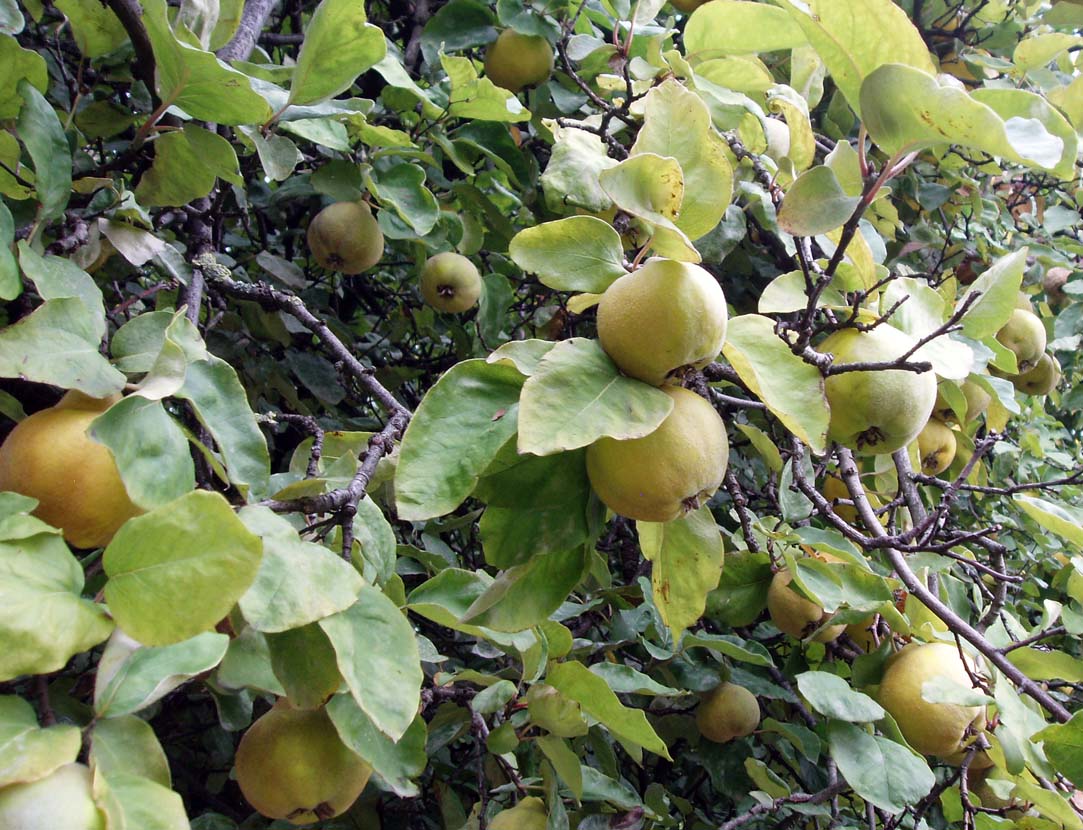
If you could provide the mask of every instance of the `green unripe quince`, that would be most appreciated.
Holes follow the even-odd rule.
[[[31,782],[14,784],[0,789],[0,827],[4,830],[104,830],[105,822],[92,797],[92,774],[89,768],[80,763],[72,763],[60,767],[45,777]]]
[[[429,258],[422,269],[420,280],[421,293],[426,303],[440,311],[448,313],[459,313],[467,310],[476,304],[480,295],[482,283],[478,268],[467,258],[455,252],[444,252]]]
[[[553,69],[554,62],[553,49],[544,37],[521,34],[512,29],[505,29],[487,51],[484,64],[486,77],[498,86],[516,93],[525,87],[538,84],[548,79]]]
[[[724,424],[712,405],[692,391],[679,387],[665,387],[661,390],[674,400],[673,410],[655,431],[641,438],[622,440],[606,437],[599,439],[587,449],[586,463],[591,485],[601,500],[614,512],[638,521],[663,522],[673,520],[698,507],[713,495],[722,482],[728,462],[729,447]]]
[[[893,716],[908,743],[919,752],[951,762],[958,758],[967,745],[968,731],[985,729],[985,710],[983,706],[967,706],[951,703],[932,703],[921,698],[922,686],[939,675],[965,688],[973,687],[970,675],[955,645],[944,643],[910,645],[890,660],[881,682],[878,701]]]
[[[976,383],[970,380],[965,380],[960,387],[966,402],[966,422],[974,421],[986,411],[992,399],[992,395]],[[950,423],[959,423],[959,417],[943,397],[938,390],[938,394],[934,408],[934,417],[942,421]]]
[[[1007,323],[996,333],[996,340],[1015,354],[1019,373],[1023,373],[1034,367],[1045,351],[1047,338],[1046,331],[1041,319],[1028,310],[1015,308]]]
[[[707,739],[717,743],[725,743],[738,737],[743,737],[753,733],[760,723],[760,710],[756,697],[747,689],[731,682],[723,682],[704,696],[697,709],[695,717],[698,730]]]
[[[769,587],[767,597],[767,607],[773,623],[780,630],[798,639],[804,639],[822,626],[830,617],[821,606],[799,594],[790,586],[793,577],[789,570],[782,570],[775,573]],[[845,629],[846,625],[832,625],[824,628],[813,638],[813,642],[826,643],[834,641]]]
[[[77,547],[88,548],[104,546],[128,519],[142,512],[129,498],[112,453],[107,447],[91,439],[87,433],[88,425],[120,397],[98,400],[76,392],[69,392],[56,406],[34,413],[19,423],[0,447],[0,491],[14,491],[39,500],[32,514],[63,531],[66,540]]]
[[[830,406],[829,439],[862,454],[871,455],[892,453],[913,441],[929,419],[935,402],[937,386],[934,372],[917,373],[903,370],[883,370],[846,372],[825,378],[825,393]],[[817,349],[835,355],[835,364],[895,361],[912,348],[913,341],[900,331],[884,323],[867,332],[845,329],[832,334]]]
[[[383,234],[369,206],[363,202],[338,202],[324,208],[311,220],[307,232],[307,242],[314,259],[322,268],[350,275],[359,274],[375,265],[383,255],[384,245]]]
[[[603,294],[597,309],[598,336],[604,350],[625,374],[656,386],[662,384],[671,373],[688,366],[699,368],[717,358],[725,339],[728,317],[724,294],[717,281],[705,270],[695,265],[659,258],[650,258],[641,268],[614,281]]]
[[[488,823],[489,830],[546,830],[547,824],[547,814],[542,799],[532,796],[524,798],[514,807],[500,812]]]
[[[1044,353],[1033,367],[1029,370],[1010,378],[1016,389],[1028,395],[1037,396],[1049,395],[1061,380],[1061,372],[1059,364],[1055,358],[1048,353]]]
[[[363,791],[372,772],[372,767],[345,745],[324,709],[308,710],[292,709],[283,698],[250,726],[240,741],[235,758],[237,781],[246,800],[260,813],[269,818],[284,819],[294,824],[307,824],[328,819],[345,812]]]
[[[917,440],[921,471],[926,475],[935,476],[947,469],[954,459],[957,448],[957,441],[954,431],[944,423],[932,417],[919,434]]]

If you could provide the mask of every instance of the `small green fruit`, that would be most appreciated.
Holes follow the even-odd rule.
[[[60,767],[47,776],[31,782],[13,784],[0,790],[0,827],[4,830],[104,830],[105,822],[93,799],[91,770],[83,764],[71,763]]]
[[[725,743],[738,737],[743,737],[754,732],[760,722],[760,709],[756,698],[748,689],[733,683],[723,682],[706,694],[697,708],[695,717],[698,730],[707,739],[717,743]]]
[[[883,370],[846,372],[825,378],[825,393],[830,406],[829,439],[862,454],[871,455],[892,453],[913,441],[928,420],[936,399],[936,378],[933,372],[918,373],[902,370]],[[867,332],[845,329],[832,334],[817,349],[822,352],[834,354],[835,364],[895,361],[912,348],[913,342],[907,335],[889,325],[883,324]]]
[[[1045,351],[1047,337],[1045,328],[1040,318],[1028,310],[1016,308],[1006,324],[996,333],[996,340],[1015,354],[1019,373],[1024,373],[1034,367]]]
[[[822,626],[830,617],[821,606],[799,594],[789,586],[793,578],[789,570],[782,570],[775,573],[768,589],[767,600],[768,610],[773,623],[780,630],[798,639],[804,639]],[[813,638],[813,642],[826,643],[834,641],[845,629],[846,625],[832,625],[824,628]]]
[[[955,645],[944,643],[910,645],[891,659],[882,678],[878,701],[894,718],[908,743],[919,752],[949,761],[960,757],[959,753],[966,748],[968,732],[985,729],[985,711],[984,706],[967,706],[951,703],[931,703],[922,698],[922,689],[927,682],[940,677],[968,689],[973,685],[970,675]]]
[[[241,739],[235,758],[237,781],[246,800],[260,813],[268,818],[283,819],[295,824],[307,824],[328,819],[345,812],[364,790],[373,769],[342,742],[325,709],[299,710],[291,708],[282,698],[269,711],[252,724]]]
[[[314,259],[322,268],[350,275],[358,274],[374,266],[383,255],[384,239],[381,229],[369,206],[363,202],[338,202],[324,208],[311,220],[307,232],[307,242]]]
[[[957,448],[957,441],[954,431],[941,421],[934,418],[929,420],[917,437],[919,457],[922,471],[925,475],[935,476],[947,469],[954,459]]]
[[[515,807],[501,811],[488,823],[489,830],[546,830],[548,819],[543,800],[533,796],[522,799]]]
[[[421,293],[426,303],[440,311],[448,313],[459,313],[467,310],[476,304],[481,292],[482,283],[478,268],[467,258],[455,252],[444,252],[429,258],[422,269],[420,279]]]
[[[505,29],[487,51],[485,59],[485,74],[494,84],[516,93],[525,87],[535,85],[547,80],[553,69],[554,62],[553,49],[544,37],[521,34],[512,29]]]
[[[596,494],[614,512],[638,521],[663,522],[673,520],[698,507],[713,495],[722,482],[728,462],[728,440],[723,422],[712,405],[692,391],[679,387],[666,387],[661,390],[674,400],[673,410],[655,431],[641,438],[622,440],[604,437],[588,447],[586,458],[588,476]]]
[[[1029,370],[1021,374],[1009,378],[1017,390],[1027,395],[1038,396],[1047,395],[1054,390],[1061,378],[1061,370],[1058,361],[1048,353],[1044,353],[1034,366]]]
[[[650,258],[641,268],[614,281],[603,294],[597,309],[598,336],[604,350],[625,374],[656,386],[662,384],[670,374],[685,367],[702,367],[717,357],[725,340],[727,324],[727,309],[723,291],[711,274],[696,265],[659,258]]]

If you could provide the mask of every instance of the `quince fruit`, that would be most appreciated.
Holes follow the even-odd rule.
[[[515,807],[500,811],[488,824],[489,830],[546,830],[548,820],[544,802],[540,798],[531,796],[522,799]]]
[[[798,593],[790,586],[793,578],[789,570],[776,571],[768,588],[767,601],[768,611],[773,623],[780,630],[798,639],[805,639],[830,619],[831,615],[826,613],[820,605]],[[823,628],[812,638],[814,642],[827,643],[834,641],[845,629],[846,625],[831,625]]]
[[[722,482],[728,462],[729,447],[724,424],[713,406],[697,394],[681,387],[666,387],[661,390],[673,399],[673,409],[654,432],[639,438],[625,440],[603,437],[589,447],[586,456],[587,471],[592,487],[601,500],[616,513],[638,521],[663,522],[673,520],[698,507],[713,495]]]
[[[93,800],[92,787],[92,773],[88,767],[79,763],[70,763],[60,767],[45,777],[29,782],[13,784],[0,789],[0,826],[6,830],[105,830],[105,819]]]
[[[954,459],[957,448],[957,441],[954,431],[944,423],[932,417],[919,434],[917,440],[921,471],[926,475],[935,476],[947,469]]]
[[[615,280],[602,295],[597,312],[598,337],[604,350],[625,374],[656,386],[660,385],[674,372],[688,366],[700,368],[718,357],[725,339],[728,317],[724,294],[717,281],[705,270],[695,265],[661,258],[651,258],[640,268]]]
[[[1058,384],[1061,378],[1061,370],[1058,361],[1048,353],[1044,353],[1037,362],[1030,370],[1011,377],[1011,381],[1017,390],[1031,396],[1041,396],[1048,395]]]
[[[725,743],[735,738],[751,734],[760,724],[760,710],[757,699],[748,689],[730,682],[723,682],[706,694],[697,708],[695,717],[698,730],[707,739],[717,743]]]
[[[73,390],[65,395],[57,405],[30,415],[18,424],[0,447],[0,491],[8,490],[38,499],[39,504],[32,514],[63,531],[66,540],[77,548],[103,547],[128,519],[143,512],[129,499],[111,450],[88,437],[87,430],[91,422],[118,400],[119,396],[98,400]]]
[[[261,814],[269,818],[287,820],[294,824],[306,824],[331,818],[345,812],[363,791],[372,772],[372,767],[343,743],[325,709],[305,710],[293,709],[281,698],[271,709],[252,724],[241,739],[235,758],[237,781],[246,800]]]
[[[936,398],[936,378],[932,372],[918,373],[895,369],[845,372],[825,378],[825,393],[830,406],[828,438],[863,455],[891,454],[913,441],[930,417]],[[895,361],[912,347],[913,341],[902,332],[884,323],[871,330],[843,329],[829,336],[817,349],[822,352],[834,354],[836,365],[847,363],[875,363]]]
[[[484,64],[486,77],[498,86],[516,93],[525,87],[535,85],[547,80],[553,70],[554,58],[552,47],[544,37],[522,34],[512,29],[504,29],[487,51]]]
[[[992,395],[976,383],[970,380],[966,380],[961,384],[960,389],[965,397],[966,407],[965,422],[971,422],[980,417],[987,409],[992,399]],[[938,392],[933,414],[935,418],[948,423],[960,423],[959,417],[943,397],[938,387]]]
[[[922,689],[925,683],[938,677],[943,677],[967,689],[973,686],[968,667],[973,670],[973,664],[964,662],[955,645],[944,643],[910,644],[890,660],[882,678],[878,701],[894,718],[908,743],[919,752],[950,762],[962,759],[961,752],[967,748],[969,733],[985,729],[985,708],[981,706],[968,706],[952,703],[931,703],[922,698]]]
[[[1016,307],[1007,323],[996,333],[996,340],[1015,354],[1019,373],[1026,372],[1035,366],[1045,351],[1047,339],[1046,331],[1043,322],[1031,311]]]
[[[440,311],[447,313],[459,313],[467,310],[476,304],[481,293],[482,281],[477,267],[466,257],[454,252],[444,252],[429,258],[422,268],[420,279],[421,293],[426,303]]]
[[[384,247],[383,234],[367,203],[359,202],[338,202],[325,207],[311,220],[307,232],[307,243],[316,262],[325,269],[351,275],[359,274],[375,265],[383,255]]]

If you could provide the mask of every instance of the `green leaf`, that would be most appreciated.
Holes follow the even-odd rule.
[[[229,636],[215,632],[205,632],[187,640],[162,647],[144,646],[117,630],[103,652],[96,677],[94,696],[94,709],[98,717],[119,717],[145,708],[192,678],[217,666],[225,654],[229,641]]]
[[[901,277],[894,280],[885,288],[881,297],[881,308],[885,310],[894,306],[896,310],[891,319],[891,324],[907,333],[916,341],[929,335],[945,323],[949,316],[944,298],[925,281],[918,278]],[[938,377],[958,380],[966,379],[973,367],[974,355],[969,346],[946,335],[939,335],[922,347],[912,356],[915,361],[929,361]]]
[[[653,432],[672,411],[673,403],[667,395],[648,385],[622,375],[596,340],[574,338],[559,343],[544,356],[534,373],[524,384],[520,402],[518,448],[520,452],[547,455],[587,446],[603,436],[625,439],[641,437]]]
[[[591,216],[574,216],[527,228],[521,231],[512,239],[509,249],[512,259],[525,272],[536,274],[542,283],[556,290],[601,293],[616,279],[626,273],[623,263],[623,251],[619,234],[605,221]]]
[[[79,728],[72,725],[62,725],[40,728],[34,708],[25,700],[15,695],[0,696],[0,788],[16,783],[33,781],[46,776],[61,766],[75,761],[81,749],[82,740]]]
[[[654,730],[642,711],[625,707],[603,679],[578,662],[565,662],[551,666],[546,676],[546,681],[569,698],[578,702],[586,713],[600,722],[616,737],[625,742],[645,749],[671,761],[667,747]]]
[[[1025,494],[1016,494],[1011,497],[1029,516],[1041,526],[1069,542],[1078,548],[1083,549],[1083,510]]]
[[[792,49],[806,42],[805,35],[784,10],[768,4],[743,0],[714,0],[713,5],[703,4],[694,11],[687,22],[683,41],[686,55],[700,58],[728,54],[743,55]]]
[[[419,793],[417,785],[411,780],[421,775],[427,764],[426,742],[427,738],[426,722],[418,714],[398,741],[392,741],[382,734],[350,695],[337,695],[327,704],[327,711],[343,742],[373,767],[374,771],[393,793],[403,798],[416,797]]]
[[[478,360],[468,360],[455,365],[426,393],[403,437],[395,481],[396,498],[399,518],[408,521],[418,521],[446,514],[458,507],[473,490],[478,478],[502,446],[516,431],[519,396],[523,378],[515,369]]]
[[[540,179],[549,205],[559,210],[574,206],[591,211],[602,211],[612,206],[612,201],[600,184],[600,173],[616,166],[618,162],[608,156],[605,144],[599,136],[576,128],[558,126],[553,131],[555,142],[545,170]]]
[[[1014,89],[978,88],[971,93],[974,99],[990,107],[1005,123],[1005,129],[1013,147],[1023,156],[1038,158],[1047,144],[1051,144],[1049,134],[1063,143],[1058,164],[1052,165],[1043,162],[1043,166],[1050,167],[1061,178],[1070,178],[1073,174],[1079,143],[1076,132],[1066,118],[1038,94],[1026,90]]]
[[[971,285],[960,299],[957,308],[963,304],[973,294],[979,295],[962,319],[963,334],[974,339],[981,339],[995,335],[998,330],[1006,324],[1015,308],[1026,264],[1028,250],[1023,248],[999,258]]]
[[[22,284],[17,263],[10,249],[14,241],[15,230],[13,217],[6,205],[0,202],[0,300],[8,301],[17,298],[22,291]]]
[[[128,34],[112,9],[94,0],[58,0],[55,5],[68,19],[76,44],[86,58],[99,58],[112,52],[128,41]]]
[[[17,35],[22,32],[25,25],[23,16],[14,0],[3,0],[0,4],[0,34],[5,35]]]
[[[931,77],[936,71],[923,38],[904,11],[889,0],[811,0],[807,5],[789,0],[780,0],[823,60],[836,85],[858,116],[862,116],[864,100],[860,95],[862,81],[881,65],[890,63],[906,65]]]
[[[924,759],[916,755],[902,745],[880,736],[875,736],[852,724],[839,721],[831,721],[828,725],[828,739],[832,755],[843,777],[861,798],[894,815],[919,801],[930,792],[936,780]]]
[[[269,490],[270,460],[266,441],[257,424],[256,418],[249,405],[246,392],[238,377],[236,370],[224,360],[211,356],[208,360],[195,362],[188,366],[183,386],[175,395],[192,403],[198,419],[211,434],[221,453],[232,484],[251,500],[264,497]]]
[[[583,577],[587,563],[586,550],[581,547],[567,551],[532,557],[528,562],[502,572],[474,602],[462,617],[462,621],[500,631],[513,632],[525,630],[543,622],[556,611]]]
[[[102,292],[91,276],[69,260],[55,256],[41,256],[23,239],[18,244],[19,264],[25,276],[33,282],[41,298],[46,301],[71,298],[83,301],[88,319],[78,331],[86,330],[89,338],[96,344],[100,343],[106,332],[105,312]]]
[[[364,581],[354,568],[326,547],[301,540],[296,530],[284,519],[277,516],[266,507],[250,506],[241,511],[240,518],[249,530],[262,538],[263,554],[256,577],[248,589],[240,598],[239,605],[246,620],[256,630],[264,632],[280,632],[299,627],[345,610],[354,604]]]
[[[450,115],[457,118],[504,122],[517,122],[530,120],[531,115],[514,93],[496,86],[487,78],[479,78],[473,63],[467,58],[440,54],[440,61],[449,79],[451,87],[448,109]]]
[[[59,217],[68,203],[72,187],[72,159],[64,129],[54,110],[34,84],[23,78],[17,85],[18,94],[23,100],[16,127],[18,135],[33,163],[35,175],[35,193],[40,206],[40,218],[46,220]]]
[[[1014,118],[1008,125],[992,107],[959,88],[907,66],[888,64],[874,71],[862,84],[863,119],[870,136],[887,153],[909,152],[925,148],[943,148],[951,144],[986,152],[1012,162],[1054,171],[1061,175],[1066,148],[1065,141],[1049,128],[1062,132],[1060,123],[1047,115],[1050,127],[1037,118]]]
[[[770,558],[767,554],[742,551],[734,551],[726,554],[718,589],[707,597],[707,614],[730,627],[745,626],[754,622],[766,606],[766,595],[773,575]]]
[[[0,683],[24,674],[44,674],[61,669],[73,656],[89,649],[106,639],[114,627],[102,606],[81,597],[84,584],[83,570],[61,537],[50,532],[32,532],[0,544],[0,641],[5,645],[0,651]],[[43,523],[38,523],[43,531],[49,531]]]
[[[674,223],[680,213],[685,191],[685,176],[677,159],[643,151],[599,173],[599,183],[604,191],[622,210],[651,224],[654,228],[651,246],[661,256],[681,261],[697,263],[701,261],[700,255],[683,231]]]
[[[154,142],[155,157],[151,169],[144,173],[135,190],[136,197],[143,206],[180,206],[209,194],[219,177],[237,184],[239,180],[238,163],[235,151],[226,139],[197,125],[188,123],[183,130],[165,133]]]
[[[765,667],[774,665],[772,658],[766,648],[756,641],[744,639],[735,635],[719,635],[704,633],[686,634],[681,646],[686,650],[698,647],[708,648],[737,661]]]
[[[538,747],[550,762],[560,778],[565,783],[576,798],[581,800],[583,791],[582,766],[579,757],[571,748],[566,740],[554,735],[543,735],[535,739]]]
[[[364,586],[355,604],[346,610],[321,620],[319,624],[327,634],[334,646],[340,671],[357,703],[379,731],[394,741],[401,739],[415,718],[420,702],[420,687],[423,679],[418,648],[413,629],[403,612],[379,590],[370,586]]]
[[[130,519],[114,537],[104,553],[103,564],[109,578],[104,591],[111,612],[125,632],[146,645],[163,645],[179,642],[210,629],[226,615],[251,584],[259,567],[262,546],[259,539],[247,530],[222,495],[206,491],[194,491],[147,514]]]
[[[707,595],[718,586],[723,564],[723,544],[721,535],[709,508],[704,505],[692,513],[667,523],[636,522],[636,526],[643,556],[652,563],[651,578],[654,602],[663,620],[670,628],[674,642],[679,641],[683,631],[696,623],[704,613]]]
[[[385,57],[386,49],[383,33],[379,28],[368,24],[363,3],[358,3],[353,0],[321,0],[307,26],[291,84],[289,102],[293,104],[310,104],[332,97],[348,89],[356,78]]]
[[[325,704],[341,687],[343,679],[338,668],[335,652],[330,640],[316,622],[296,628],[266,635],[267,650],[271,669],[291,705],[300,708],[316,708]]]
[[[424,185],[426,177],[425,172],[420,165],[399,164],[377,177],[374,182],[376,189],[375,195],[381,202],[390,204],[401,219],[405,222],[421,237],[430,233],[438,221],[441,212],[435,196]]]
[[[278,134],[265,135],[258,127],[240,127],[238,131],[254,145],[264,171],[267,177],[274,181],[283,181],[290,177],[297,165],[303,161],[304,157],[294,142],[285,136]]]
[[[1083,660],[1060,651],[1044,651],[1029,646],[1010,650],[1006,655],[1011,663],[1033,680],[1048,681],[1060,679],[1073,683],[1083,682]]]
[[[864,694],[853,690],[844,678],[830,673],[819,671],[807,671],[795,676],[799,691],[812,707],[822,714],[833,719],[859,723],[877,721],[884,717],[885,711],[876,701]]]
[[[118,402],[93,422],[88,432],[92,438],[108,447],[113,454],[130,499],[144,509],[153,509],[176,499],[195,488],[194,467],[184,432],[174,419],[168,415],[160,401],[148,400],[138,395],[131,395]]]
[[[684,191],[675,225],[691,240],[699,239],[717,226],[731,201],[733,188],[733,169],[728,158],[728,147],[717,135],[711,124],[711,117],[707,107],[699,96],[673,77],[649,91],[644,100],[644,122],[631,149],[631,154],[649,153],[677,159],[683,175]]]
[[[114,773],[95,776],[96,799],[106,814],[107,827],[138,828],[142,830],[189,830],[190,826],[180,795],[166,787],[147,778],[126,773]]]
[[[144,0],[142,19],[152,44],[155,60],[155,76],[157,91],[161,99],[180,108],[193,118],[226,125],[263,124],[272,116],[271,106],[254,90],[248,76],[231,68],[216,58],[214,54],[178,40],[169,26],[164,0]],[[202,167],[198,161],[196,166],[181,172],[190,176],[198,172]]]
[[[124,773],[145,777],[165,787],[171,787],[171,777],[167,758],[151,726],[144,720],[133,715],[96,720],[91,736],[90,764],[104,775]]]
[[[382,585],[392,578],[395,566],[397,543],[394,532],[383,512],[370,496],[366,495],[357,503],[357,511],[353,524],[355,544],[360,548],[360,564],[354,556],[355,567],[359,565],[366,580]]]
[[[29,49],[23,49],[14,38],[0,32],[0,119],[16,118],[24,104],[19,89],[19,83],[25,79],[36,89],[43,93],[48,87],[48,71],[43,57],[38,53]],[[12,138],[13,146],[16,141]]]
[[[501,679],[488,686],[476,695],[470,703],[471,710],[479,714],[492,714],[503,709],[508,703],[516,697],[518,691],[516,685],[508,680]]]
[[[1067,723],[1049,726],[1033,735],[1033,740],[1041,743],[1047,758],[1056,766],[1058,772],[1062,774],[1078,787],[1083,787],[1083,712],[1076,712]]]
[[[773,321],[760,315],[743,315],[729,320],[723,354],[750,389],[786,427],[817,453],[825,452],[827,427],[830,415],[823,389],[823,379],[818,369],[792,353],[786,344],[775,334]]]
[[[617,694],[636,694],[652,696],[671,696],[678,697],[690,694],[689,692],[662,685],[647,675],[634,669],[626,664],[603,661],[590,666],[591,671],[604,679],[610,688]]]
[[[580,705],[550,685],[542,683],[536,683],[530,687],[526,697],[530,722],[558,737],[567,738],[587,735],[589,728],[583,717]]]
[[[788,189],[778,212],[778,222],[781,229],[795,236],[813,236],[826,233],[842,226],[851,216],[861,200],[859,196],[849,196],[842,188],[833,170],[826,166],[817,166],[801,174]]]
[[[1018,774],[1029,764],[1032,769],[1042,769],[1045,765],[1045,759],[1040,747],[1033,743],[1032,736],[1047,727],[1044,717],[1024,702],[1010,680],[1002,675],[996,681],[994,695],[1000,721],[996,734],[1005,757],[1005,769],[1014,774]]]
[[[485,359],[490,363],[497,363],[515,368],[525,377],[529,377],[536,372],[541,360],[556,344],[550,341],[535,339],[509,341],[496,349]]]
[[[1044,66],[1050,62],[1062,52],[1070,48],[1080,46],[1083,42],[1083,37],[1064,33],[1044,33],[1025,37],[1017,44],[1013,53],[1012,60],[1018,68],[1024,71]]]

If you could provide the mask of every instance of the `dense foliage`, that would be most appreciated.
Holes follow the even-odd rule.
[[[249,830],[313,821],[321,828],[1066,828],[1083,828],[1083,648],[1083,292],[1081,4],[1075,0],[673,0],[202,0],[0,0],[0,431],[0,544],[0,825],[31,815],[21,827]]]

